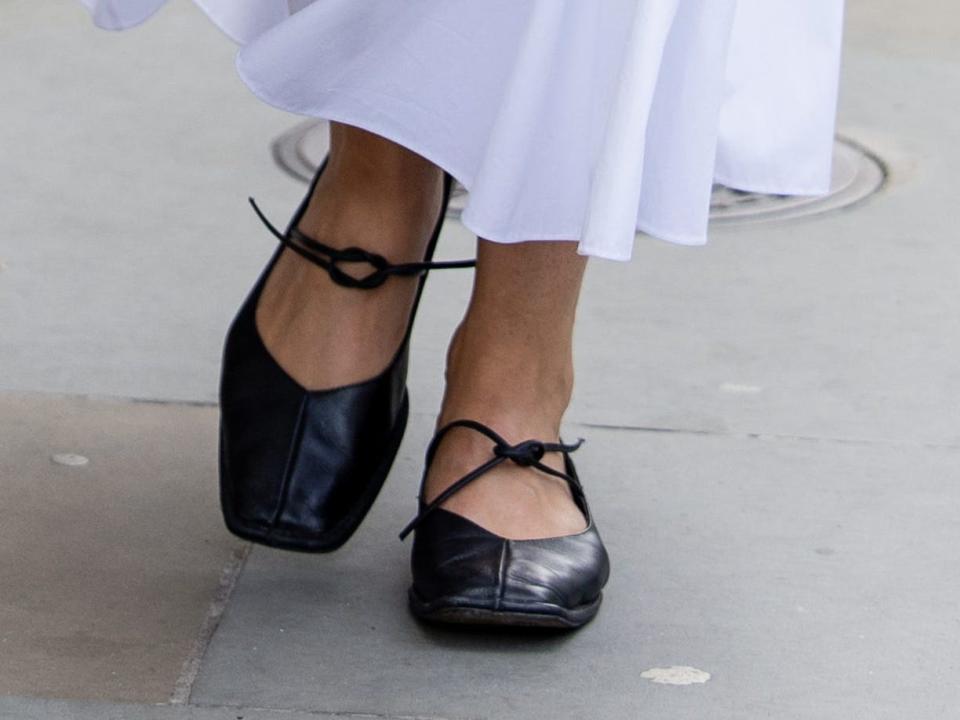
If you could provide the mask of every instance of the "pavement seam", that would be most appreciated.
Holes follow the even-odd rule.
[[[252,548],[252,544],[246,543],[239,548],[235,549],[223,569],[216,589],[208,607],[207,612],[188,655],[183,664],[168,702],[172,705],[183,705],[188,703],[205,654],[217,629]]]
[[[321,718],[333,717],[342,718],[371,718],[377,720],[475,720],[474,718],[431,715],[422,715],[392,714],[352,711],[338,711],[315,709],[267,707],[244,705],[238,706],[214,704],[190,703],[189,707],[207,710],[229,709],[240,711],[251,711],[267,713],[282,713],[315,716]]]
[[[282,717],[351,720],[479,720],[476,718],[455,718],[450,716],[393,714],[367,712],[327,711],[316,709],[266,707],[248,705],[233,705],[193,703],[178,705],[168,703],[154,704],[105,700],[53,698],[0,695],[0,715],[6,720],[17,718],[35,720],[39,718],[130,718],[148,716],[157,720],[161,718],[209,718],[244,717],[251,713],[264,720]]]
[[[874,438],[850,438],[835,436],[823,436],[768,432],[735,432],[693,428],[606,423],[583,421],[569,421],[564,425],[604,430],[615,430],[633,432],[656,433],[766,440],[800,441],[873,446],[877,445],[914,448],[960,450],[960,444],[949,442],[929,442]],[[121,404],[126,403],[142,405],[179,406],[216,409],[219,405],[218,401],[196,400],[159,399],[99,394],[48,393],[43,391],[28,391],[0,388],[0,394],[27,395],[33,394]],[[435,419],[435,412],[411,411],[409,416]]]
[[[758,440],[795,441],[872,446],[888,446],[933,449],[960,450],[960,443],[917,442],[871,438],[851,438],[780,433],[752,432],[727,432],[702,429],[610,424],[590,422],[570,422],[569,425],[595,429],[634,432],[676,434]]]

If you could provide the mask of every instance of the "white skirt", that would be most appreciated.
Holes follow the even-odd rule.
[[[469,190],[462,221],[473,232],[491,241],[574,240],[582,254],[629,260],[637,230],[668,241],[690,245],[705,244],[711,188],[714,181],[739,189],[789,195],[816,195],[828,191],[840,55],[843,0],[255,0],[195,0],[225,33],[242,45],[236,62],[242,78],[259,98],[281,109],[358,126],[404,145],[447,170]],[[99,26],[119,30],[146,20],[165,0],[82,0]]]

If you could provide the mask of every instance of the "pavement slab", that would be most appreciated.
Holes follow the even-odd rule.
[[[0,207],[7,222],[0,244],[0,325],[5,330],[0,349],[0,388],[181,401],[215,401],[220,349],[227,323],[276,243],[251,212],[246,197],[254,195],[270,213],[287,212],[301,186],[276,169],[269,150],[270,141],[297,120],[258,101],[237,77],[232,64],[236,46],[218,31],[197,6],[185,0],[171,3],[144,25],[118,34],[95,29],[79,0],[4,0],[0,12],[0,61],[4,101],[0,109],[0,145],[5,172],[0,173]]]
[[[134,717],[138,720],[363,720],[370,720],[370,716],[349,715],[242,707],[207,707],[183,705],[144,705],[90,701],[68,701],[23,697],[0,697],[0,716],[5,720],[129,720]],[[381,720],[411,720],[390,716],[381,716]]]
[[[206,705],[248,705],[356,713],[559,720],[587,717],[849,719],[853,708],[870,708],[870,718],[935,717],[960,703],[960,686],[950,678],[960,659],[960,649],[945,629],[957,625],[960,593],[952,555],[941,550],[960,544],[960,489],[955,481],[960,449],[689,433],[602,430],[571,424],[566,435],[589,438],[575,458],[614,564],[603,608],[596,621],[576,634],[470,633],[421,625],[405,611],[409,547],[395,536],[413,511],[420,452],[429,437],[429,421],[414,422],[384,494],[355,539],[331,556],[299,555],[255,548],[194,686],[192,701]],[[711,674],[707,683],[680,687],[654,683],[640,677],[646,670],[686,665]]]
[[[226,567],[231,567],[244,546],[226,533],[220,520],[216,488],[216,415],[214,409],[39,395],[1,394],[0,403],[0,694],[161,702],[170,699],[191,656]]]

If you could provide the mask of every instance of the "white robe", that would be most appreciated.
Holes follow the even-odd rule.
[[[492,241],[578,240],[580,253],[612,259],[629,260],[637,229],[672,243],[705,244],[712,182],[740,189],[782,194],[818,195],[829,190],[844,0],[255,0],[195,0],[228,36],[241,44],[236,63],[244,82],[263,101],[287,111],[352,124],[401,143],[447,170],[470,191],[461,221],[476,234]],[[122,29],[146,20],[165,0],[82,0],[102,28]]]

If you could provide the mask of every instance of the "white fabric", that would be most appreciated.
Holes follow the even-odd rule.
[[[843,0],[256,0],[195,0],[226,33],[242,45],[236,64],[243,80],[262,100],[288,111],[352,124],[392,139],[425,156],[454,175],[470,191],[462,221],[480,236],[494,241],[577,240],[581,254],[629,260],[636,230],[673,242],[694,245],[705,243],[710,193],[714,179],[740,189],[787,194],[818,194],[828,190],[840,53]],[[102,28],[121,29],[146,20],[165,0],[82,0]]]

